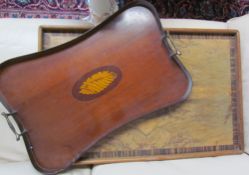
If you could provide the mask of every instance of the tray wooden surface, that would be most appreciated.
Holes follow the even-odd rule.
[[[59,45],[69,41],[78,37],[88,30],[89,30],[91,26],[89,25],[84,25],[84,27],[76,26],[70,26],[72,27],[66,26],[41,26],[39,27],[38,38],[38,50],[40,51],[48,49]]]
[[[192,92],[188,100],[184,103],[178,106],[172,107],[160,112],[149,115],[128,124],[109,135],[99,142],[81,158],[77,165],[83,165],[107,163],[144,160],[160,160],[184,158],[197,157],[214,156],[230,154],[238,154],[242,153],[244,148],[243,143],[242,99],[241,88],[241,79],[240,56],[239,33],[235,30],[210,30],[188,29],[167,29],[170,33],[175,45],[182,54],[180,58],[183,63],[192,75],[193,81],[193,87]],[[47,26],[41,28],[39,43],[41,50],[50,48],[68,41],[80,35],[88,29],[84,28],[80,29],[60,27],[52,28]]]

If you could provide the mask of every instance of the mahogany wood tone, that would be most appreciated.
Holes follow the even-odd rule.
[[[100,139],[115,129],[131,121],[147,114],[180,102],[186,99],[190,92],[192,84],[190,76],[184,67],[175,56],[170,57],[171,50],[169,48],[158,17],[153,7],[145,2],[137,1],[127,6],[112,16],[103,23],[80,37],[66,44],[41,52],[9,60],[0,65],[0,97],[2,102],[15,119],[21,131],[25,130],[23,137],[32,163],[38,170],[48,174],[54,174],[66,170],[87,150]]]

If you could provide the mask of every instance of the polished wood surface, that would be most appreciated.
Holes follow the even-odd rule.
[[[179,61],[175,57],[169,58],[169,52],[162,38],[164,33],[161,28],[159,20],[151,6],[146,3],[137,2],[125,8],[85,35],[64,45],[39,53],[13,59],[0,64],[0,96],[3,103],[10,112],[17,112],[14,116],[21,130],[26,129],[27,131],[24,136],[26,146],[33,164],[37,169],[45,173],[57,173],[68,168],[97,141],[115,129],[131,121],[147,114],[180,102],[186,99],[191,90],[191,78]],[[103,85],[99,86],[99,81],[91,87],[98,86],[94,94],[103,93],[90,98],[81,98],[74,94],[84,92],[79,90],[92,78],[96,80],[103,70],[113,75],[111,79],[107,77]],[[110,85],[110,89],[106,90]]]

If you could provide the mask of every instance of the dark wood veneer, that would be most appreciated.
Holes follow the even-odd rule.
[[[103,23],[75,40],[49,50],[9,60],[0,65],[0,96],[1,100],[10,113],[17,112],[14,117],[21,130],[26,129],[24,136],[26,146],[33,164],[38,170],[48,174],[58,173],[67,169],[87,150],[100,139],[115,129],[133,120],[155,111],[183,101],[189,94],[192,85],[190,75],[176,57],[170,57],[167,43],[164,39],[164,32],[161,27],[159,19],[153,7],[145,2],[137,1],[127,6],[112,16]],[[122,73],[122,78],[117,86],[107,93],[89,101],[79,101],[72,96],[72,89],[75,83],[81,76],[94,69],[108,65],[112,65],[119,68]]]

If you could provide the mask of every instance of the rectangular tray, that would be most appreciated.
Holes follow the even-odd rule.
[[[192,92],[188,100],[180,105],[169,108],[162,112],[144,117],[128,124],[109,135],[103,139],[87,152],[76,165],[87,165],[108,163],[134,161],[155,160],[162,160],[184,158],[214,156],[242,153],[244,148],[243,141],[241,78],[240,55],[239,34],[237,30],[210,30],[188,29],[167,29],[177,49],[182,53],[180,59],[188,70],[193,78],[193,87]],[[46,49],[68,41],[82,34],[86,29],[78,30],[62,27],[60,28],[65,28],[59,31],[60,27],[50,30],[48,26],[46,30],[41,30],[42,40],[47,42],[40,43],[42,49]]]

